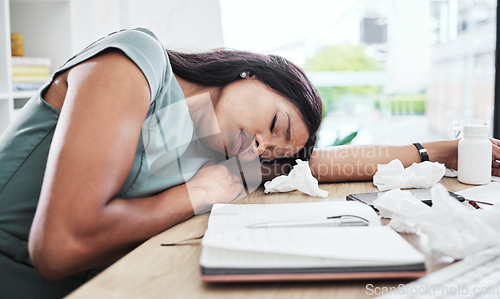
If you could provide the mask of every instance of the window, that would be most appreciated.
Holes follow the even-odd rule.
[[[303,67],[321,94],[326,111],[320,132],[318,146],[327,146],[357,131],[357,135],[351,142],[358,144],[405,144],[417,141],[422,142],[455,138],[456,126],[468,121],[478,120],[493,124],[495,74],[496,18],[497,0],[383,0],[334,1],[322,0],[300,1],[275,0],[271,1],[259,0],[243,3],[238,1],[220,0],[225,47],[282,55]]]

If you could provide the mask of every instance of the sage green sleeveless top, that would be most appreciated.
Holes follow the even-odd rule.
[[[146,197],[183,183],[191,178],[202,165],[211,159],[210,154],[199,142],[193,140],[193,127],[183,93],[173,74],[166,51],[157,37],[151,32],[145,29],[135,29],[115,32],[95,42],[67,61],[25,106],[8,128],[0,137],[0,298],[51,298],[63,296],[77,287],[90,277],[87,273],[57,281],[45,281],[30,264],[26,246],[32,221],[37,207],[48,154],[56,125],[57,125],[60,112],[45,102],[41,96],[48,87],[57,74],[93,57],[107,48],[115,48],[121,51],[137,65],[146,77],[151,93],[151,101],[148,113],[143,125],[132,168],[118,195],[121,198]]]

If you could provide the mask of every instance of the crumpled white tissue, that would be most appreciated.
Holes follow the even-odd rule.
[[[270,181],[264,183],[265,193],[286,192],[298,190],[311,196],[316,196],[325,198],[328,197],[328,191],[320,189],[318,186],[318,181],[312,175],[308,162],[297,159],[297,165],[295,165],[288,175],[279,176]]]
[[[381,191],[402,188],[430,188],[442,178],[446,170],[446,169],[443,163],[425,161],[420,163],[415,163],[405,169],[402,163],[399,159],[396,159],[387,164],[378,164],[376,173],[373,178],[374,185]]]
[[[447,177],[458,177],[458,171],[456,170],[447,168],[444,176]]]
[[[403,191],[399,189],[394,189],[385,193],[374,201],[374,205],[379,211],[381,216],[385,218],[391,218],[389,225],[391,227],[397,231],[403,233],[416,233],[420,222],[420,216],[431,212],[431,207],[422,203],[422,201],[413,196],[410,191]],[[420,215],[416,217],[415,215]]]
[[[462,259],[464,257],[494,246],[500,246],[500,206],[487,210],[477,210],[471,209],[450,196],[445,187],[438,183],[431,190],[432,208],[426,205],[412,195],[409,191],[393,190],[389,191],[374,201],[374,206],[380,211],[380,215],[385,218],[391,218],[389,225],[398,232],[408,232],[420,234],[427,237],[428,247],[431,251],[458,259]]]

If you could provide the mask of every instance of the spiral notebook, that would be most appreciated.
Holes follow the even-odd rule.
[[[201,274],[203,281],[210,282],[264,281],[273,280],[323,280],[414,278],[425,275],[424,256],[397,233],[390,228],[381,226],[379,216],[369,206],[355,202],[340,202],[329,202],[277,204],[216,204],[212,209],[206,233],[202,241],[202,250],[200,258]],[[285,223],[289,221],[301,223],[339,215],[347,215],[359,217],[367,220],[368,226],[319,226],[263,227],[262,223]]]

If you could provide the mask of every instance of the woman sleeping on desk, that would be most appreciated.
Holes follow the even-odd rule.
[[[225,50],[194,54],[166,51],[153,33],[145,29],[119,31],[97,41],[67,61],[26,105],[20,115],[0,137],[0,294],[4,297],[46,298],[64,296],[110,264],[150,237],[209,208],[214,203],[229,203],[244,191],[241,178],[231,165],[220,161],[231,160],[241,167],[255,160],[267,180],[286,171],[286,165],[298,158],[309,161],[312,172],[320,182],[371,180],[377,165],[398,158],[407,166],[422,160],[415,146],[372,146],[313,149],[322,115],[321,99],[301,69],[281,57]],[[457,168],[457,140],[423,144],[430,160],[442,162],[449,168]],[[495,159],[500,158],[499,140],[491,140]],[[498,164],[494,163],[493,174],[500,174]]]

